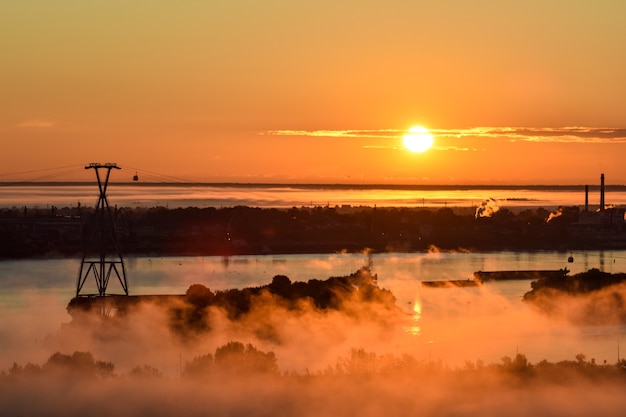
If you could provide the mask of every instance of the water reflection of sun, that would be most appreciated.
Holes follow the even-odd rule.
[[[415,300],[413,304],[413,313],[411,317],[411,324],[405,328],[406,332],[413,336],[419,336],[421,333],[421,328],[419,324],[421,318],[422,310],[421,302],[419,300]]]

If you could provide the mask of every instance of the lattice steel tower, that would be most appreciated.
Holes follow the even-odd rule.
[[[129,295],[124,262],[118,242],[114,218],[106,194],[108,183],[112,169],[121,169],[114,163],[91,163],[84,169],[94,169],[99,187],[99,197],[91,224],[87,224],[87,235],[76,287],[76,297],[87,297],[111,295],[106,293],[111,276],[117,277],[124,293],[123,295]],[[97,294],[83,294],[83,287],[90,275],[94,277],[97,289]],[[102,178],[99,170],[106,170],[106,175]]]

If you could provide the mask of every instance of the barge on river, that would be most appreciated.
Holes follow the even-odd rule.
[[[475,287],[480,285],[481,283],[475,280],[469,279],[462,280],[442,280],[426,281],[422,281],[421,285],[426,287],[435,288],[444,288],[467,287]]]
[[[556,270],[510,270],[488,271],[478,271],[474,272],[474,279],[450,280],[444,280],[424,281],[420,284],[425,287],[438,288],[473,287],[482,285],[484,282],[512,280],[538,280],[542,278],[547,278],[558,279],[565,278],[569,272],[567,268]]]
[[[557,279],[566,277],[570,271],[566,268],[555,270],[511,270],[489,271],[478,271],[474,272],[474,279],[479,282],[491,281],[514,280],[537,280],[543,278],[550,278]]]

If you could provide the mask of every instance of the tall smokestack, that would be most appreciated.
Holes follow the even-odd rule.
[[[588,196],[589,192],[589,186],[587,185],[585,185],[585,210],[583,210],[587,213],[589,210]]]
[[[600,211],[604,211],[605,209],[605,197],[604,192],[605,194],[604,183],[604,174],[601,174],[601,180],[600,199]]]

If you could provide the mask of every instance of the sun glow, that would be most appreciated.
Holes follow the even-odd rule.
[[[414,152],[423,152],[427,150],[432,147],[433,141],[433,136],[429,133],[428,129],[421,126],[415,126],[410,128],[408,133],[403,136],[403,141],[404,145],[409,151]]]

